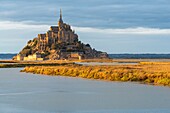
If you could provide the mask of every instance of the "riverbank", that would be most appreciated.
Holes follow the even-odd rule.
[[[33,66],[60,66],[58,65],[62,66],[64,65],[75,64],[72,62],[60,62],[62,61],[54,62],[24,62],[10,61],[1,61],[0,64],[0,68],[16,68],[20,67]]]
[[[18,63],[20,61],[8,60],[0,60],[0,63]]]
[[[125,62],[134,63],[132,62],[136,63],[136,61],[137,61],[138,64],[139,62],[140,61],[135,60],[125,60],[121,59],[123,60],[118,59],[120,60],[106,59],[86,59],[84,60],[52,60],[36,61],[24,61],[8,60],[0,60],[0,68],[14,68],[19,67],[34,66],[54,66],[61,65],[74,64],[81,65],[81,63],[102,63],[104,65],[108,63],[120,63],[118,62],[122,63],[124,62],[127,63]]]
[[[121,81],[126,82],[124,81],[138,82],[147,84],[162,85],[166,86],[170,86],[170,62],[158,62],[154,63],[150,62],[141,62],[140,64],[136,65],[127,65],[107,66],[87,66],[77,65],[71,64],[73,65],[57,66],[38,66],[30,67],[26,67],[21,71],[24,72],[38,74],[48,75],[55,76],[61,76],[78,77],[90,79],[95,79],[113,81]]]

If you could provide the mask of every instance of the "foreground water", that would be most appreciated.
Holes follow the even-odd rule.
[[[167,87],[153,86],[139,84],[129,83],[111,82],[90,80],[75,78],[60,77],[42,76],[35,75],[31,74],[22,73],[18,72],[22,69],[0,69],[0,113],[61,113],[170,113],[170,88]]]

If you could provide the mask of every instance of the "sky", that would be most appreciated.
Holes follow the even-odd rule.
[[[62,9],[63,17],[64,22],[70,24],[75,31],[78,35],[80,40],[85,43],[89,43],[93,48],[110,53],[170,53],[170,6],[170,0],[123,0],[125,1],[117,0],[72,0],[74,1],[66,0],[0,0],[0,53],[18,53],[26,45],[27,41],[32,39],[36,37],[40,33],[44,33],[48,30],[50,26],[57,25],[59,18],[59,14],[60,8]]]

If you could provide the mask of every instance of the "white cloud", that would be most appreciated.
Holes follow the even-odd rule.
[[[72,28],[77,31],[80,32],[86,33],[90,33],[107,34],[139,34],[143,35],[141,34],[147,35],[151,34],[152,35],[157,34],[155,35],[159,34],[163,35],[170,34],[170,29],[166,29],[152,28],[146,28],[142,27],[132,28],[116,29],[103,29],[87,27],[77,27],[73,26]],[[43,30],[48,30],[50,26],[48,25],[38,25],[32,24],[28,22],[20,22],[4,21],[0,21],[0,30],[15,30],[19,29],[18,30],[22,29],[25,30],[32,30],[37,31],[35,30],[41,31],[39,30],[45,31]]]
[[[49,28],[49,26],[47,25],[39,25],[27,24],[23,22],[19,22],[5,21],[0,21],[0,30],[21,30],[19,29],[28,30],[39,30],[37,31],[41,30],[45,30]]]
[[[145,35],[153,34],[151,35],[156,34],[170,34],[170,29],[166,29],[152,28],[144,28],[142,27],[132,28],[116,29],[100,29],[96,28],[84,27],[74,27],[72,28],[79,32],[95,33],[110,34],[147,34]]]

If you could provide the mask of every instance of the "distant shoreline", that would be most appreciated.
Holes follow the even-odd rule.
[[[170,54],[163,54],[149,53],[138,54],[128,53],[123,53],[121,54],[108,54],[111,59],[170,59]],[[0,53],[0,60],[4,60],[5,59],[9,60],[13,58],[13,57],[17,55],[18,54],[12,53]]]
[[[111,63],[115,62],[122,63],[133,63],[148,62],[170,62],[170,59],[134,59],[130,58],[132,59],[121,58],[117,59],[118,58],[111,58],[109,59],[92,59],[76,60],[47,60],[41,61],[42,64],[43,63],[67,63],[82,62],[88,62],[86,63],[91,62],[98,62],[103,63],[101,62],[106,63]],[[0,64],[3,63],[22,63],[20,64],[25,63],[25,64],[32,63],[40,63],[41,62],[40,61],[18,61],[10,59],[0,59]]]

